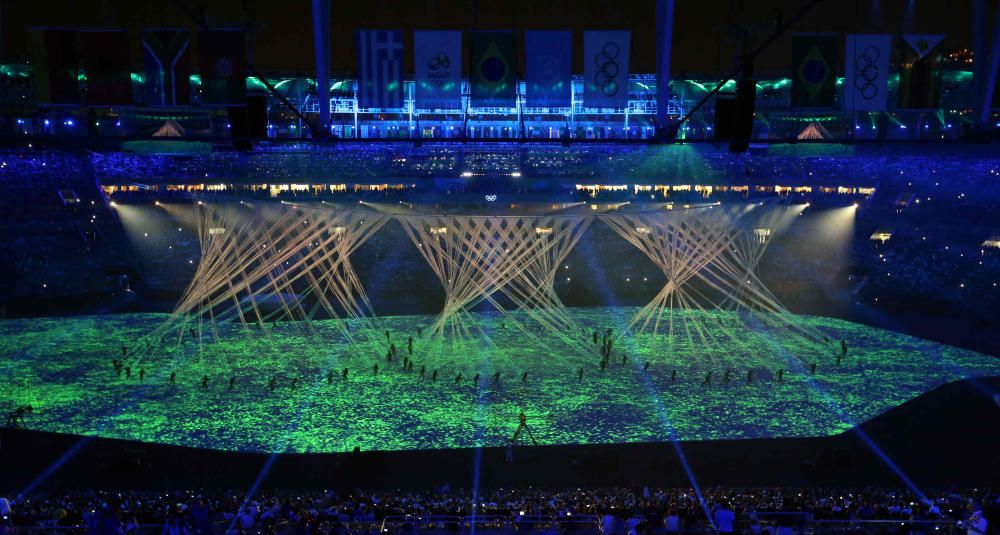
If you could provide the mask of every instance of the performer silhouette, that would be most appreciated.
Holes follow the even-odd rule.
[[[232,375],[229,381],[229,389],[230,391],[234,390],[236,381],[236,377]]]
[[[349,369],[345,367],[342,372],[342,378],[346,380],[348,378],[349,370]]]
[[[493,382],[495,385],[499,385],[501,375],[499,371],[496,371],[493,376]]]
[[[461,380],[462,376],[462,373],[458,373],[455,378],[454,384],[457,385],[458,385]]]
[[[523,373],[521,379],[521,384],[525,384],[528,376],[528,372],[526,371],[524,372]]]
[[[582,367],[578,369],[578,374],[577,372],[578,378],[578,382],[582,382],[583,377],[584,373],[584,369]]]
[[[702,386],[709,386],[711,383],[712,375],[712,371],[708,371],[704,380],[702,384]]]
[[[176,384],[175,383],[176,377],[176,372],[171,372],[169,380],[169,384],[172,385]]]
[[[534,438],[532,433],[526,422],[526,415],[522,410],[518,416],[519,425],[513,436],[511,440],[511,444],[516,444],[522,433],[522,432],[526,432],[531,441],[533,445],[537,446],[537,442]]]
[[[207,390],[208,384],[208,376],[204,375],[202,379],[201,384],[203,390]]]
[[[673,370],[671,374],[671,382],[676,382],[677,376],[677,371],[675,370]]]
[[[424,365],[422,365],[419,372],[419,377],[421,380],[425,378],[426,366]]]

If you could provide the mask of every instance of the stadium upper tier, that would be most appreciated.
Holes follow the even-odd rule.
[[[439,142],[419,144],[409,143],[374,144],[348,143],[325,145],[283,143],[261,146],[250,152],[220,151],[195,154],[143,154],[127,152],[92,152],[89,159],[99,180],[106,184],[158,181],[162,179],[198,180],[223,179],[272,182],[280,178],[312,184],[347,179],[353,182],[409,177],[476,179],[480,178],[569,179],[587,183],[704,184],[802,184],[837,186],[868,186],[890,176],[939,173],[963,175],[980,168],[986,175],[1000,167],[1000,160],[990,157],[992,146],[964,146],[956,149],[940,148],[929,152],[925,146],[778,145],[744,154],[732,154],[723,147],[704,145],[621,145],[609,144],[565,145],[559,144],[478,143],[470,144]]]
[[[602,108],[585,106],[582,75],[575,75],[571,84],[571,107],[528,107],[524,79],[517,84],[517,97],[509,107],[478,107],[471,105],[469,79],[462,80],[462,98],[451,108],[429,108],[415,98],[414,80],[404,80],[404,106],[399,108],[366,108],[359,105],[356,79],[331,79],[330,135],[343,139],[500,139],[649,140],[655,137],[657,107],[655,74],[637,73],[629,76],[629,96],[626,107]],[[790,109],[792,80],[784,77],[761,78],[756,85],[756,118],[752,135],[756,139],[783,140],[805,139],[896,140],[954,140],[971,127],[971,111],[975,96],[972,72],[964,65],[948,65],[942,72],[941,106],[935,110],[895,109],[898,97],[898,73],[888,79],[889,112],[882,119],[876,114],[843,112],[843,77],[836,78],[836,106],[828,109]],[[171,133],[189,138],[225,138],[232,134],[230,119],[224,110],[199,105],[199,91],[192,92],[192,106],[163,109],[130,106],[93,110],[93,115],[79,108],[60,108],[47,113],[24,112],[22,116],[12,116],[5,133],[21,135],[50,135],[74,137],[141,138],[157,134],[168,120],[180,127]],[[278,93],[270,95],[257,77],[247,77],[246,93],[266,97],[266,138],[296,139],[310,136],[310,128],[284,104],[283,99],[310,120],[318,116],[321,107],[312,79],[272,77],[267,79]],[[667,118],[675,122],[695,107],[719,82],[719,78],[704,76],[671,80]],[[28,65],[3,65],[0,74],[0,103],[34,103],[34,77]],[[710,98],[679,130],[678,139],[701,140],[714,138],[715,98]],[[133,89],[139,95],[144,87],[143,73],[132,73]],[[722,85],[722,93],[735,92],[734,80]],[[191,88],[201,88],[201,76],[191,75]],[[991,124],[1000,125],[1000,113],[991,114]]]

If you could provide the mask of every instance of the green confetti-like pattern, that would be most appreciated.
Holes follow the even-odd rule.
[[[361,321],[314,321],[315,332],[305,335],[302,324],[280,323],[263,332],[234,325],[223,327],[216,342],[207,326],[200,342],[180,338],[180,331],[170,331],[146,353],[145,337],[168,319],[166,314],[147,314],[0,320],[0,372],[3,403],[34,405],[25,422],[31,429],[226,450],[309,452],[451,448],[504,445],[511,437],[522,409],[539,444],[580,444],[655,441],[823,436],[839,433],[945,383],[969,377],[1000,375],[1000,359],[850,322],[822,317],[797,317],[797,322],[828,335],[830,342],[817,345],[790,331],[757,332],[733,312],[676,312],[709,332],[711,342],[679,329],[676,336],[628,335],[617,339],[608,370],[601,372],[599,350],[591,342],[592,330],[621,325],[635,308],[570,309],[568,313],[583,329],[574,335],[594,352],[554,349],[543,332],[515,330],[514,319],[478,312],[465,318],[475,336],[462,340],[424,339],[415,333],[433,322],[430,316],[379,317],[379,326],[364,328]],[[132,380],[118,378],[111,364],[123,343],[131,347]],[[409,335],[414,336],[413,371],[402,370]],[[399,353],[387,363],[384,330],[389,330]],[[840,366],[835,363],[840,338],[849,341],[849,355]],[[726,368],[733,369],[730,385],[720,384]],[[711,369],[714,384],[706,388],[700,384]],[[778,368],[787,370],[781,383],[773,375]],[[746,384],[746,369],[754,369],[754,382]],[[356,345],[348,344],[342,328],[346,326]],[[168,385],[170,371],[177,372],[177,385]],[[207,390],[200,389],[202,375],[210,376]],[[426,378],[418,379],[420,366],[427,365]],[[807,365],[816,362],[818,371],[810,376]],[[498,386],[492,380],[496,370],[503,375]],[[230,392],[227,382],[235,375],[236,387]],[[142,383],[137,379],[140,367],[147,373]],[[436,383],[430,380],[433,369],[440,371]],[[621,351],[628,353],[628,363],[621,364]],[[272,392],[267,385],[272,376],[277,384]]]

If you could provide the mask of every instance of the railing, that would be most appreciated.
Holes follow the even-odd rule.
[[[442,532],[457,533],[472,533],[493,534],[518,532],[525,533],[572,533],[581,535],[599,533],[599,525],[596,517],[592,515],[569,516],[525,515],[510,516],[494,515],[460,516],[456,515],[402,515],[398,516],[388,516],[382,521],[380,532],[404,535],[409,534]]]
[[[336,520],[321,520],[321,524],[340,524],[341,533],[354,533],[403,535],[434,534],[472,534],[493,535],[523,533],[545,533],[575,535],[603,535],[600,519],[593,515],[566,516],[528,515],[507,516],[495,515],[462,516],[458,515],[395,515],[386,517],[380,522],[340,522]],[[953,520],[814,520],[806,513],[757,513],[757,525],[751,529],[744,519],[737,527],[737,532],[767,533],[774,535],[957,535],[965,531]],[[5,526],[0,523],[0,535],[85,535],[90,532],[86,526]],[[649,532],[658,535],[709,535],[715,533],[708,525],[668,532],[662,525],[650,525]],[[162,535],[165,527],[159,523],[131,526],[122,535]],[[280,535],[294,533],[295,526],[286,522],[275,525],[275,533]],[[213,532],[219,535],[225,535],[229,522],[215,524]],[[250,534],[257,533],[259,529],[235,529],[232,533]],[[614,533],[626,533],[618,520]],[[194,533],[194,528],[188,527],[189,532]]]
[[[53,521],[45,521],[36,526],[6,526],[0,525],[0,535],[85,535],[92,531],[86,525],[66,526],[56,526]],[[144,524],[140,525],[123,526],[121,534],[125,535],[162,535],[164,530],[164,524]]]
[[[820,520],[813,522],[813,534],[818,535],[828,535],[850,533],[854,534],[875,533],[890,535],[898,533],[905,534],[914,534],[921,533],[925,535],[953,535],[965,530],[958,527],[957,522],[949,520]]]

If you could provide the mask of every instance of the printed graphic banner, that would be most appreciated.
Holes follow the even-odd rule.
[[[32,32],[34,60],[36,68],[34,75],[35,98],[37,102],[48,104],[81,104],[78,77],[78,35],[75,30],[43,29]]]
[[[942,49],[940,45],[944,39],[945,35],[913,34],[904,34],[902,38],[903,42],[900,47],[899,98],[898,109],[938,109],[941,95],[941,63]]]
[[[607,108],[623,108],[627,106],[629,89],[628,83],[630,48],[630,31],[587,31],[584,35],[584,88],[583,103],[586,107]]]
[[[470,87],[472,106],[483,106],[514,107],[517,75],[515,70],[514,33],[506,31],[485,31],[471,33]]]
[[[846,44],[844,94],[844,110],[850,112],[884,112],[887,108],[889,65],[892,39],[890,35],[863,35],[853,34],[847,36]]]
[[[166,29],[162,30],[148,29],[142,32],[142,42],[145,77],[145,101],[148,106],[185,106],[190,104],[190,87],[189,76],[191,72],[188,31],[180,29]]]
[[[360,30],[355,33],[356,42],[358,77],[358,104],[360,108],[402,108],[404,100],[403,81],[401,72],[403,61],[403,32],[396,30]]]
[[[800,34],[793,36],[792,94],[791,99],[791,107],[814,108],[828,108],[834,105],[835,97],[836,71],[840,37],[836,34]]]
[[[526,105],[530,107],[571,107],[571,31],[526,31],[525,36],[526,62]]]
[[[425,109],[456,109],[461,107],[461,76],[462,72],[461,53],[461,31],[414,31],[414,64],[416,77],[415,94],[415,107]]]
[[[223,30],[201,31],[198,35],[201,81],[201,102],[206,105],[245,105],[246,76],[245,53],[245,32],[241,29],[236,30]]]
[[[80,32],[81,54],[81,63],[86,75],[86,104],[96,106],[131,105],[134,100],[132,88],[128,34],[123,30],[88,30]]]

